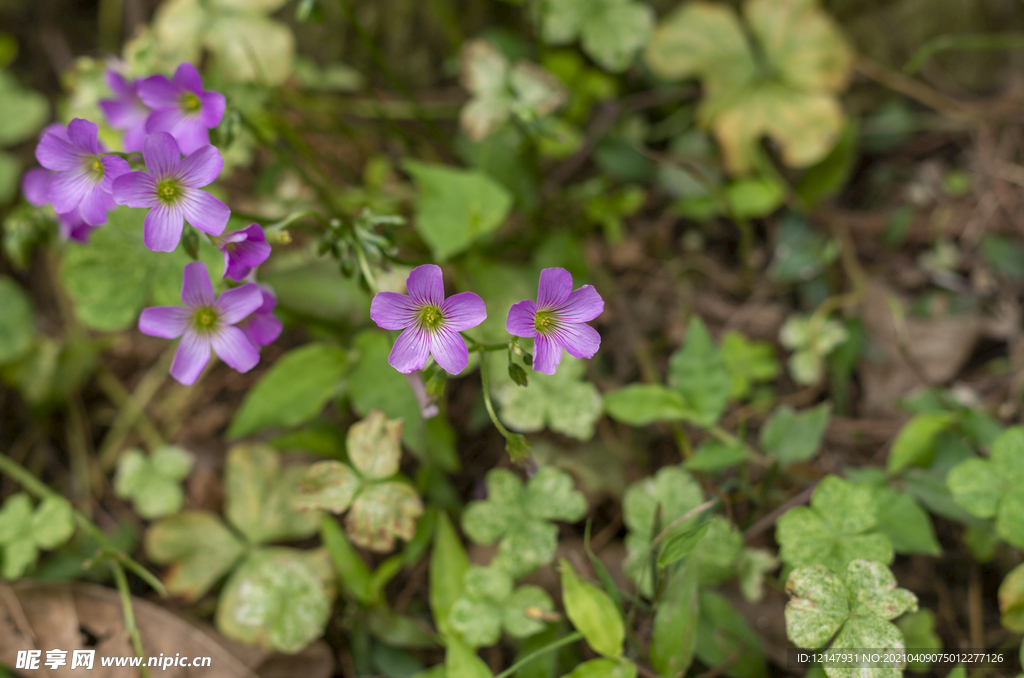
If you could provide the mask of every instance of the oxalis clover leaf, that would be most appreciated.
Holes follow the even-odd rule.
[[[995,518],[996,533],[1009,543],[1024,548],[1024,427],[1015,426],[1006,430],[992,443],[990,460],[974,458],[961,462],[950,471],[947,477],[947,484],[956,502],[973,515],[983,518]]]
[[[720,516],[714,516],[708,521],[709,527],[693,556],[699,561],[698,577],[701,584],[707,586],[717,586],[735,578],[739,579],[741,590],[746,599],[755,602],[760,600],[763,595],[764,574],[778,567],[778,561],[767,549],[757,549],[744,547],[742,534],[734,528],[727,518]]]
[[[568,44],[579,37],[584,51],[607,71],[622,72],[631,66],[637,52],[647,41],[654,24],[654,14],[651,8],[645,4],[631,0],[545,0],[541,6],[542,19],[541,34],[545,42],[554,45]]]
[[[462,84],[473,96],[460,112],[460,124],[470,138],[478,142],[489,135],[514,115],[526,121],[545,116],[566,103],[566,95],[560,81],[552,74],[537,64],[521,60],[511,66],[507,58],[486,40],[472,40],[462,50]]]
[[[169,591],[190,601],[198,599],[227,574],[235,569],[218,601],[216,620],[220,632],[243,642],[256,642],[283,652],[295,652],[319,636],[327,619],[334,594],[332,572],[325,552],[260,547],[267,542],[301,539],[316,533],[320,520],[317,512],[298,512],[290,506],[304,467],[283,467],[278,452],[262,445],[240,445],[229,450],[225,474],[225,520],[206,511],[186,511],[157,522],[145,534],[145,553],[155,564],[170,565],[162,577]]]
[[[311,465],[301,480],[293,504],[298,510],[324,510],[339,514],[347,510],[346,531],[356,545],[385,553],[393,549],[395,536],[408,541],[416,531],[417,520],[423,513],[423,505],[416,491],[405,482],[390,479],[398,473],[401,454],[402,420],[388,420],[382,411],[373,410],[366,418],[350,427],[347,437],[348,456],[352,466],[332,459]]]
[[[488,494],[487,500],[471,502],[462,515],[462,526],[467,536],[476,543],[489,544],[500,539],[498,553],[490,566],[502,569],[514,578],[519,578],[552,561],[556,550],[558,529],[551,521],[577,522],[586,514],[587,503],[583,495],[574,489],[572,477],[563,471],[552,467],[543,467],[524,485],[510,470],[493,468],[485,477]]]
[[[819,483],[812,496],[810,507],[796,507],[786,512],[777,522],[776,538],[780,545],[779,558],[790,566],[821,564],[842,576],[852,560],[860,558],[891,564],[893,558],[893,547],[888,537],[878,530],[878,509],[876,495],[870,486],[858,485],[834,476],[828,476]]]
[[[896,587],[895,577],[885,564],[863,560],[852,560],[844,572],[845,580],[821,564],[797,567],[788,578],[785,591],[792,597],[785,610],[786,625],[788,638],[800,648],[820,648],[835,636],[830,651],[841,651],[854,648],[876,648],[880,652],[901,650],[905,648],[903,635],[899,628],[889,621],[908,611],[917,611],[918,603],[916,596],[908,590]],[[902,675],[902,667],[881,667],[862,669],[831,666],[825,664],[824,669],[829,678],[851,678],[855,675],[870,678],[897,678]]]
[[[748,0],[743,6],[744,19],[758,47],[753,49],[734,11],[724,4],[699,1],[684,4],[657,27],[645,51],[645,60],[656,76],[671,80],[698,77],[704,84],[704,97],[699,112],[702,123],[711,129],[721,145],[728,170],[735,174],[746,174],[755,166],[761,136],[767,135],[779,145],[782,161],[792,167],[806,167],[824,158],[835,143],[843,126],[843,112],[835,94],[845,88],[853,56],[838,28],[813,0]]]
[[[69,502],[59,497],[45,498],[34,511],[29,496],[23,493],[18,493],[8,497],[0,511],[0,546],[2,550],[2,573],[4,578],[10,580],[21,577],[36,561],[40,549],[52,549],[66,542],[74,532],[73,510]]]
[[[628,530],[625,543],[628,552],[624,564],[625,573],[634,581],[642,594],[649,596],[654,592],[649,559],[658,555],[651,552],[651,543],[656,534],[656,527],[659,532],[692,509],[700,505],[704,500],[700,484],[686,471],[677,465],[660,469],[654,476],[643,479],[627,488],[623,501],[623,517]],[[674,527],[661,541],[662,545],[670,542],[673,536],[685,531],[696,523],[699,517],[695,516]]]
[[[115,494],[122,499],[131,500],[137,512],[142,518],[151,519],[169,515],[180,510],[185,499],[180,483],[190,472],[195,460],[191,453],[179,447],[165,446],[157,449],[148,458],[141,450],[131,449],[122,454],[119,460],[114,482]]]
[[[526,585],[513,590],[513,579],[505,570],[492,566],[470,566],[463,575],[463,595],[453,603],[448,616],[449,627],[461,636],[462,640],[473,647],[493,645],[499,640],[502,628],[513,637],[526,638],[542,631],[546,621],[553,617],[553,602],[546,592],[537,586]]]
[[[555,374],[551,375],[534,372],[530,374],[528,386],[523,388],[504,376],[495,379],[494,395],[501,407],[499,414],[501,421],[513,430],[526,433],[539,431],[546,428],[580,440],[588,440],[593,436],[596,422],[600,417],[603,409],[601,395],[594,385],[581,379],[585,370],[585,361],[566,355]],[[499,353],[492,359],[495,363],[505,360]],[[498,374],[499,370],[495,369],[490,373]]]

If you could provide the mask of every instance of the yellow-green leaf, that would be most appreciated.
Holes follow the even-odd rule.
[[[625,634],[623,621],[613,601],[605,592],[593,585],[581,580],[567,561],[561,559],[561,579],[563,590],[563,599],[567,616],[593,649],[604,656],[614,658],[621,656]]]

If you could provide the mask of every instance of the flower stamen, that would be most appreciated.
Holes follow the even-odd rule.
[[[424,305],[419,313],[419,322],[420,326],[426,329],[431,330],[435,329],[442,325],[444,320],[443,313],[439,307],[431,305]]]
[[[194,316],[194,325],[197,330],[209,332],[216,326],[218,318],[217,312],[212,308],[205,307],[198,310]]]
[[[554,329],[555,319],[551,313],[544,311],[540,311],[535,314],[534,324],[535,330],[545,335],[553,329]]]
[[[201,107],[201,103],[199,99],[195,94],[186,92],[181,96],[181,105],[184,110],[191,112],[197,111]]]

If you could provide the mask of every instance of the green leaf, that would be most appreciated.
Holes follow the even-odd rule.
[[[434,539],[434,545],[430,560],[429,575],[429,604],[437,627],[445,636],[449,635],[448,616],[453,605],[463,594],[463,577],[469,565],[468,556],[447,514],[443,512],[439,514]]]
[[[854,617],[875,616],[885,620],[891,620],[907,611],[917,610],[917,597],[908,590],[896,587],[896,580],[889,568],[881,563],[864,560],[854,560],[849,564],[846,581],[851,607],[851,613]]]
[[[312,420],[322,411],[327,402],[339,392],[346,365],[346,354],[341,348],[325,343],[312,343],[290,351],[281,356],[247,393],[228,430],[228,438],[238,438],[273,427],[294,427]]]
[[[1002,625],[1009,630],[1020,633],[1024,631],[1024,565],[1019,565],[1008,573],[999,587],[998,596]]]
[[[4,114],[0,123],[0,146],[10,146],[31,138],[46,122],[50,114],[50,108],[46,97],[38,92],[24,88],[8,72],[0,71],[0,98],[4,103]]]
[[[744,618],[725,597],[713,591],[705,590],[700,593],[700,620],[698,628],[696,653],[699,660],[707,666],[724,666],[723,673],[730,678],[767,678],[767,666],[758,635],[751,629]]]
[[[723,335],[720,348],[721,354],[732,379],[731,399],[738,400],[744,398],[748,395],[754,383],[769,381],[778,376],[780,369],[773,346],[766,342],[749,340],[739,332],[730,331]]]
[[[532,572],[537,568],[552,562],[556,551],[558,535],[558,529],[554,524],[544,520],[532,519],[520,519],[505,535],[499,544],[499,552],[492,564],[505,568],[514,578],[521,578]]]
[[[695,451],[694,455],[683,463],[683,467],[689,470],[708,472],[720,471],[731,467],[747,460],[748,452],[745,446],[741,444],[731,444],[713,439],[701,443]]]
[[[679,421],[692,417],[682,396],[678,392],[656,384],[633,384],[623,388],[608,392],[604,397],[604,407],[610,416],[629,425],[640,426],[656,421]]]
[[[623,621],[614,603],[608,595],[598,588],[580,579],[567,561],[563,559],[560,562],[563,599],[567,616],[594,651],[613,659],[622,655],[625,633]]]
[[[599,658],[584,662],[575,667],[571,673],[567,674],[562,678],[635,678],[637,674],[637,669],[634,663],[626,659],[620,659],[616,660],[604,658]]]
[[[299,652],[322,634],[330,615],[334,595],[328,556],[324,550],[305,551],[283,548],[255,550],[230,577],[220,595],[215,618],[218,630],[226,636],[249,644],[258,643],[264,647],[290,654]]]
[[[837,252],[833,242],[813,229],[806,219],[796,214],[785,214],[780,219],[774,242],[774,258],[771,270],[771,276],[775,281],[797,283],[810,280],[820,274],[831,261],[835,259]],[[807,346],[807,319],[799,320],[803,336],[798,348]]]
[[[725,188],[725,199],[733,218],[743,219],[760,218],[767,217],[782,205],[785,198],[785,188],[775,180],[757,177],[738,180],[729,184]]]
[[[143,307],[149,305],[181,305],[182,269],[192,261],[180,246],[173,253],[152,252],[143,244],[143,220],[148,210],[121,207],[108,214],[108,223],[93,233],[88,244],[71,246],[65,250],[60,269],[61,280],[72,300],[78,320],[92,329],[107,331],[123,330],[132,325]],[[212,280],[219,281],[223,268],[223,258],[220,252],[204,240],[200,244],[200,260],[205,263]]]
[[[691,663],[695,652],[699,617],[698,564],[694,559],[669,575],[665,591],[656,608],[651,643],[651,665],[661,676],[678,676],[684,674]]]
[[[487,500],[471,502],[463,513],[462,526],[468,537],[476,543],[487,544],[494,542],[511,529],[521,517],[523,487],[518,478],[509,469],[493,469],[484,476],[487,490]]]
[[[728,519],[723,516],[713,516],[706,524],[708,529],[694,557],[700,563],[699,578],[702,586],[717,586],[735,577],[738,563],[743,551],[743,540],[742,533],[735,529]]]
[[[149,458],[139,449],[132,449],[123,453],[119,459],[114,482],[115,495],[123,499],[130,500],[141,518],[148,519],[159,518],[178,512],[184,503],[184,494],[179,483],[189,474],[194,463],[194,456],[182,448],[174,446],[166,446],[156,449]]]
[[[795,568],[786,582],[786,591],[791,597],[785,608],[787,637],[800,648],[820,648],[840,629],[850,613],[846,587],[840,577],[821,564]]]
[[[948,473],[947,483],[955,501],[972,514],[981,518],[996,517],[996,530],[1000,537],[1017,547],[1024,547],[1024,500],[1020,488],[1024,487],[1024,427],[1016,426],[1006,430],[993,442],[990,460],[968,459],[960,463]]]
[[[942,640],[935,632],[935,622],[934,613],[928,609],[922,609],[915,612],[908,613],[899,618],[897,625],[901,632],[906,646],[910,648],[940,652],[943,648]],[[907,662],[907,669],[916,673],[924,673],[928,671],[931,665],[929,662]]]
[[[17,195],[19,188],[19,180],[21,176],[21,166],[17,158],[13,155],[6,152],[0,151],[0,204],[4,204],[9,202]]]
[[[72,506],[68,501],[60,497],[49,496],[42,501],[33,514],[30,527],[35,544],[41,549],[53,549],[63,544],[69,540],[75,531],[75,526]]]
[[[22,357],[31,349],[36,333],[31,302],[30,298],[23,289],[7,276],[0,276],[0,307],[4,310],[0,315],[0,364],[12,362]]]
[[[936,556],[940,555],[941,549],[935,535],[931,519],[926,511],[920,507],[910,494],[885,487],[876,488],[876,499],[878,507],[878,529],[889,537],[895,552],[901,554],[922,554]]]
[[[404,482],[390,481],[371,485],[359,492],[346,518],[346,531],[354,543],[361,547],[380,552],[387,552],[393,550],[395,537],[408,541],[415,535],[417,519],[423,514],[423,504],[415,489]]]
[[[625,572],[633,580],[644,595],[650,595],[652,584],[647,559],[650,552],[650,543],[655,526],[655,517],[660,506],[660,523],[661,529],[703,502],[703,493],[699,484],[683,468],[670,466],[660,469],[655,476],[646,478],[630,486],[625,493],[623,501],[623,519],[629,531],[626,540],[628,553],[624,565]],[[669,538],[687,529],[700,518],[695,516],[675,528],[665,538]]]
[[[216,515],[200,511],[186,511],[149,526],[145,534],[145,553],[150,560],[161,565],[173,565],[164,573],[163,580],[169,592],[192,602],[201,597],[223,576],[232,568],[244,551],[244,546]]]
[[[350,507],[361,484],[361,480],[347,464],[333,460],[327,460],[312,464],[298,481],[295,496],[292,502],[293,507],[300,511],[311,510],[323,510],[338,514],[342,513]]]
[[[203,3],[198,0],[173,0],[160,6],[153,20],[152,27],[158,53],[165,64],[171,67],[181,61],[197,62],[203,47],[212,53],[215,68],[222,79],[233,82],[255,82],[269,86],[281,85],[291,73],[295,55],[294,37],[286,24],[267,18],[266,14],[279,8],[283,2],[244,3],[223,1]]]
[[[445,678],[492,678],[493,675],[487,666],[477,655],[475,651],[457,638],[449,637],[446,641],[447,645],[444,664]]]
[[[381,480],[389,478],[398,472],[401,455],[400,440],[402,433],[402,422],[398,420],[388,420],[383,412],[374,409],[363,420],[352,425],[347,433],[347,449],[350,461],[363,478]]]
[[[796,507],[786,512],[777,522],[776,537],[780,545],[780,558],[792,566],[819,564],[829,567],[837,574],[844,575],[850,561],[860,558],[891,563],[893,558],[892,544],[886,535],[876,530],[878,509],[873,489],[868,486],[856,485],[835,476],[828,476],[819,483],[812,497],[810,507]]]
[[[386,333],[372,330],[359,333],[354,340],[354,348],[358,356],[358,361],[349,374],[347,382],[347,391],[356,412],[364,417],[374,410],[382,410],[390,419],[403,419],[403,441],[407,447],[422,456],[427,451],[426,427],[415,396],[406,378],[387,363],[392,344]]]
[[[321,540],[330,557],[340,581],[346,590],[362,604],[367,606],[375,604],[372,588],[372,576],[369,569],[358,553],[345,536],[338,524],[333,518],[325,516],[321,522]]]
[[[830,651],[841,652],[845,650],[859,648],[877,648],[878,653],[897,652],[905,649],[902,634],[895,625],[877,617],[852,617],[845,625],[830,648]],[[866,670],[848,667],[839,667],[825,664],[824,669],[829,678],[853,678],[857,676],[867,675],[871,678],[901,678],[903,672],[897,667],[873,667]]]
[[[580,36],[584,51],[607,71],[622,72],[631,66],[637,52],[647,42],[654,24],[654,13],[647,5],[631,0],[607,0],[603,2],[588,2],[584,0],[547,0],[542,6],[541,34],[545,42],[555,45],[568,43]]]
[[[551,466],[545,466],[535,473],[526,484],[525,492],[521,498],[527,511],[531,517],[548,520],[560,520],[565,522],[574,523],[582,519],[587,511],[587,501],[583,494],[576,490],[572,476],[558,468]]]
[[[410,160],[405,160],[404,167],[413,178],[420,192],[416,205],[415,228],[431,249],[435,260],[442,261],[466,250],[478,237],[494,232],[504,221],[512,207],[512,195],[505,188],[482,173]]]
[[[839,193],[849,180],[858,156],[857,131],[856,119],[848,119],[841,131],[837,142],[830,152],[820,161],[807,169],[796,185],[796,192],[809,207],[813,207],[822,201]]]
[[[800,461],[807,461],[813,458],[819,447],[831,412],[831,404],[825,403],[814,408],[797,413],[786,404],[778,407],[760,431],[760,444],[766,453],[778,459],[781,464],[786,465]]]
[[[581,379],[585,370],[585,361],[567,355],[553,376],[535,372],[530,375],[530,385],[524,388],[503,377],[495,379],[494,395],[500,405],[499,417],[511,429],[523,432],[541,431],[545,428],[582,440],[588,440],[593,436],[596,422],[602,414],[602,402],[600,393],[594,385]],[[504,356],[495,354],[491,361],[492,365],[504,361]],[[491,374],[497,374],[499,369],[492,369]]]
[[[225,517],[253,544],[290,539],[298,539],[310,536],[318,530],[319,516],[314,512],[301,512],[292,507],[298,484],[306,469],[299,466],[282,467],[279,454],[271,448],[260,445],[238,445],[229,450],[225,475]]]
[[[701,319],[695,316],[691,318],[684,343],[671,357],[669,367],[669,385],[682,394],[686,409],[692,413],[688,418],[700,426],[709,427],[714,425],[725,410],[732,388],[732,380],[724,360],[712,341]]]
[[[527,638],[543,631],[546,626],[543,615],[550,614],[554,609],[554,604],[550,597],[544,589],[533,585],[525,585],[516,589],[502,604],[502,624],[507,633],[516,638]]]
[[[501,610],[493,601],[472,599],[464,597],[455,601],[448,614],[447,621],[449,628],[453,631],[468,645],[473,648],[494,645],[501,638],[502,621]]]
[[[910,465],[927,466],[930,462],[931,456],[934,450],[935,441],[938,434],[948,429],[958,419],[954,413],[944,412],[930,412],[915,416],[901,429],[891,448],[887,459],[886,468],[889,473],[896,473]]]
[[[701,541],[711,525],[710,520],[694,526],[683,531],[674,533],[671,537],[665,540],[658,558],[658,566],[665,567],[671,565],[688,556]]]

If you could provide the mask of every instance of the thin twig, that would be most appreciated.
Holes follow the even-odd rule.
[[[771,512],[757,521],[744,532],[744,541],[749,541],[771,528],[777,520],[780,517],[791,508],[801,505],[809,501],[817,484],[816,482],[806,488],[799,494],[787,501]]]
[[[685,513],[674,520],[657,535],[651,543],[651,549],[655,548],[673,529],[687,520],[701,513],[710,508],[721,500],[717,497],[707,501]]]

